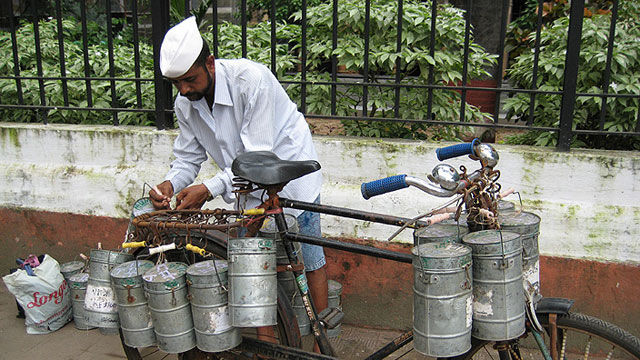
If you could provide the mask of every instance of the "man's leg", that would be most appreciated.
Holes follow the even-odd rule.
[[[307,272],[306,275],[309,286],[310,295],[318,313],[327,308],[328,306],[328,282],[326,269],[326,265],[323,265],[322,267],[316,270]]]
[[[326,261],[323,248],[321,246],[302,243],[301,246],[303,259],[305,266],[306,275],[312,299],[318,313],[328,307],[328,282],[326,268]],[[305,211],[297,217],[297,220],[300,234],[316,237],[322,237],[320,215],[321,214],[308,211]],[[315,202],[319,203],[320,198],[318,197]]]

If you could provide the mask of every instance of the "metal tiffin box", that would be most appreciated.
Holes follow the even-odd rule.
[[[414,277],[414,299],[413,316],[414,346],[415,350],[425,355],[435,357],[450,357],[462,354],[471,348],[472,290],[471,248],[458,243],[443,242],[439,243],[430,242],[412,248]]]
[[[461,242],[462,237],[468,233],[468,227],[463,223],[458,224],[454,222],[452,223],[438,223],[425,227],[418,228],[414,232],[414,244],[420,244],[433,242],[440,243],[444,242],[459,243]]]
[[[156,344],[156,338],[146,296],[144,292],[142,275],[155,266],[153,262],[146,260],[134,260],[119,265],[111,270],[111,277],[112,285],[117,305],[124,343],[131,347],[148,347]]]
[[[473,264],[473,323],[472,333],[477,339],[499,341],[513,339],[523,334],[525,330],[525,298],[522,283],[522,243],[520,235],[514,232],[495,230],[484,230],[468,234],[463,239],[463,243],[472,248]]]
[[[133,256],[127,253],[116,251],[97,249],[92,249],[90,253],[89,270],[89,277],[85,297],[84,308],[88,325],[108,329],[117,329],[119,326],[119,319],[117,310],[117,306],[111,286],[110,276],[110,272],[115,266],[128,261],[133,260]]]
[[[180,262],[169,262],[156,265],[143,275],[145,293],[146,293],[156,336],[157,344],[159,349],[168,353],[178,353],[188,351],[196,346],[196,342],[190,305],[187,295],[186,273],[187,265]]]
[[[72,261],[64,263],[60,265],[60,271],[62,274],[64,278],[68,282],[70,277],[75,274],[81,272],[84,267],[84,262],[75,260],[77,261]]]
[[[232,326],[230,320],[228,304],[228,266],[225,260],[207,260],[190,265],[187,269],[187,280],[197,346],[201,350],[208,352],[218,352],[232,349],[239,345],[242,339],[240,329]]]
[[[257,238],[238,238],[230,239],[228,243],[229,285],[229,306],[232,325],[236,327],[254,327],[275,325],[277,320],[277,287],[275,243],[273,239]]]
[[[77,329],[86,330],[96,328],[87,323],[86,314],[84,308],[84,302],[88,279],[89,279],[89,274],[85,273],[77,273],[70,276],[68,280],[68,283],[71,290],[74,324]]]
[[[540,274],[538,238],[541,219],[535,214],[528,212],[511,212],[513,213],[500,214],[498,220],[503,230],[515,232],[521,235],[523,247],[523,283],[534,303],[541,298],[540,291]]]

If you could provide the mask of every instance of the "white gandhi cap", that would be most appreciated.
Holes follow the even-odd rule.
[[[167,31],[163,40],[160,51],[160,69],[163,76],[170,78],[176,78],[185,74],[191,67],[200,53],[203,46],[203,39],[199,32],[195,17],[193,16],[184,20]]]

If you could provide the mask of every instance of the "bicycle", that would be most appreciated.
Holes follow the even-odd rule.
[[[498,202],[513,190],[500,194],[499,171],[494,169],[499,159],[497,151],[490,145],[475,141],[436,150],[439,161],[466,154],[480,162],[480,168],[469,174],[463,166],[460,172],[446,164],[438,164],[427,181],[405,175],[399,175],[362,184],[362,194],[366,198],[412,186],[437,197],[454,197],[450,201],[435,209],[413,219],[280,198],[277,193],[290,181],[319,169],[320,165],[314,161],[282,161],[270,152],[254,152],[241,155],[233,162],[236,190],[240,195],[259,190],[267,197],[259,208],[243,210],[222,210],[158,211],[136,217],[133,221],[136,231],[131,238],[137,242],[124,243],[122,247],[137,247],[135,253],[138,257],[172,250],[165,255],[191,263],[212,257],[226,258],[227,242],[237,228],[244,226],[248,228],[248,236],[255,236],[266,216],[274,218],[279,237],[284,245],[289,264],[277,270],[293,272],[312,327],[312,334],[324,355],[307,352],[300,349],[301,340],[299,328],[288,297],[278,288],[278,320],[271,333],[276,335],[266,341],[259,334],[245,335],[238,347],[224,353],[206,354],[194,350],[178,355],[181,359],[202,358],[235,358],[239,357],[327,359],[333,357],[334,351],[326,336],[326,327],[333,327],[341,318],[340,311],[329,309],[320,314],[316,313],[305,283],[303,269],[293,246],[293,242],[303,242],[404,263],[413,263],[416,256],[330,239],[312,237],[290,232],[282,208],[289,208],[385,224],[399,227],[397,233],[407,228],[418,229],[429,226],[445,219],[452,213],[458,222],[464,209],[470,232],[498,228]],[[523,334],[507,340],[481,340],[473,336],[470,349],[459,355],[447,356],[456,359],[471,359],[496,353],[501,360],[531,358],[550,360],[573,358],[577,350],[582,349],[585,360],[591,354],[605,354],[606,358],[625,358],[640,359],[640,340],[617,326],[587,315],[570,312],[573,300],[543,297],[534,302],[530,295],[527,302],[526,327]],[[413,341],[413,331],[408,331],[373,353],[366,359],[378,359],[387,357]],[[128,359],[139,359],[146,354],[125,345],[123,340],[123,347]]]

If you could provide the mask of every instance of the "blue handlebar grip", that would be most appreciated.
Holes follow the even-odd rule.
[[[469,155],[474,154],[474,147],[479,141],[476,137],[472,142],[468,143],[464,143],[436,149],[436,153],[437,157],[440,161],[460,156],[465,155]]]
[[[364,199],[368,199],[374,196],[397,190],[408,187],[405,180],[406,175],[402,174],[403,175],[397,175],[377,180],[366,183],[362,183],[361,188],[361,192]]]

